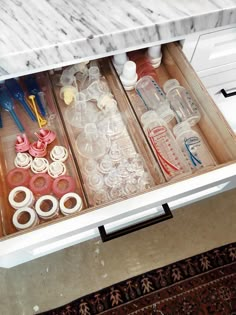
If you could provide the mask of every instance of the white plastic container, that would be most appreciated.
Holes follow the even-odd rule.
[[[188,121],[190,125],[190,126],[194,126],[200,120],[201,116],[201,115],[197,106],[193,100],[191,96],[187,90],[179,84],[178,80],[174,79],[173,79],[166,81],[163,87],[164,90],[169,101],[170,101],[171,107],[175,113],[177,122],[179,123],[184,121]]]
[[[174,127],[173,131],[176,138],[177,142],[181,149],[185,157],[188,161],[191,168],[193,172],[206,167],[215,166],[216,163],[203,140],[199,134],[196,131],[192,130],[188,122],[185,122],[178,124]]]
[[[160,119],[155,111],[148,111],[141,116],[141,120],[145,132],[158,160],[160,166],[167,181],[171,180],[171,179],[191,173],[191,169],[183,155],[175,139],[164,120]]]

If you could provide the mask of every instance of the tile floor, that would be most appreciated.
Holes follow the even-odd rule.
[[[8,270],[0,268],[0,314],[9,315],[29,315],[62,305],[81,296],[117,282],[141,273],[170,263],[236,240],[236,189],[174,211],[174,218],[170,220],[104,244],[99,240],[94,240],[83,243]]]

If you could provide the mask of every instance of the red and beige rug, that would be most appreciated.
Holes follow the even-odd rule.
[[[50,315],[92,315],[96,314],[105,315],[152,315],[150,314],[168,315],[236,315],[236,242],[180,261],[161,268],[156,269],[113,285],[99,291],[80,298],[56,309],[41,314]]]

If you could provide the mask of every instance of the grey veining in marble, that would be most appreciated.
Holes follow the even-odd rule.
[[[129,50],[150,45],[155,42],[163,40],[167,41],[180,36],[207,29],[236,23],[236,0],[123,0],[116,1],[108,0],[19,0],[0,0],[0,78],[56,67],[56,66],[70,64],[83,60],[111,54],[125,49]]]

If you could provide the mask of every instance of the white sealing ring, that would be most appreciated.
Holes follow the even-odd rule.
[[[30,168],[31,164],[33,159],[32,159],[31,155],[27,154],[29,153],[24,153],[18,152],[15,158],[14,163],[17,168],[22,168],[26,169]]]
[[[8,198],[9,202],[14,209],[17,209],[25,207],[29,207],[33,205],[35,200],[34,197],[34,196],[31,190],[23,186],[18,186],[20,187],[16,187],[10,191]],[[25,196],[23,200],[18,202],[18,201],[15,200],[16,195],[23,192],[25,195]]]
[[[73,192],[71,192],[66,194],[60,199],[59,205],[62,213],[62,214],[67,215],[72,214],[76,212],[81,210],[83,205],[81,197],[77,194]],[[76,203],[74,207],[70,208],[67,208],[65,205],[66,201],[70,199],[75,199]]]
[[[12,218],[13,225],[14,225],[17,230],[21,230],[29,228],[35,226],[37,223],[38,225],[38,218],[36,212],[31,208],[27,207],[23,207],[16,210]],[[29,220],[25,223],[20,223],[19,220],[20,216],[24,213],[28,213],[29,215]]]
[[[68,157],[68,150],[63,146],[54,146],[54,147],[50,153],[50,158],[54,161],[59,161],[64,162]]]
[[[50,219],[56,215],[57,215],[59,209],[58,205],[59,205],[58,201],[54,196],[50,195],[43,195],[45,196],[41,196],[36,202],[35,207],[36,212],[38,215],[40,217],[44,219]],[[50,201],[52,204],[51,208],[47,211],[43,211],[41,207],[41,206],[44,201]]]
[[[33,172],[36,174],[41,173],[45,173],[47,172],[49,167],[49,163],[47,159],[43,158],[36,158],[32,161],[31,166],[32,173]]]
[[[65,174],[66,172],[66,168],[65,164],[59,161],[55,161],[50,164],[48,169],[48,173],[51,177],[56,178],[60,176]]]

